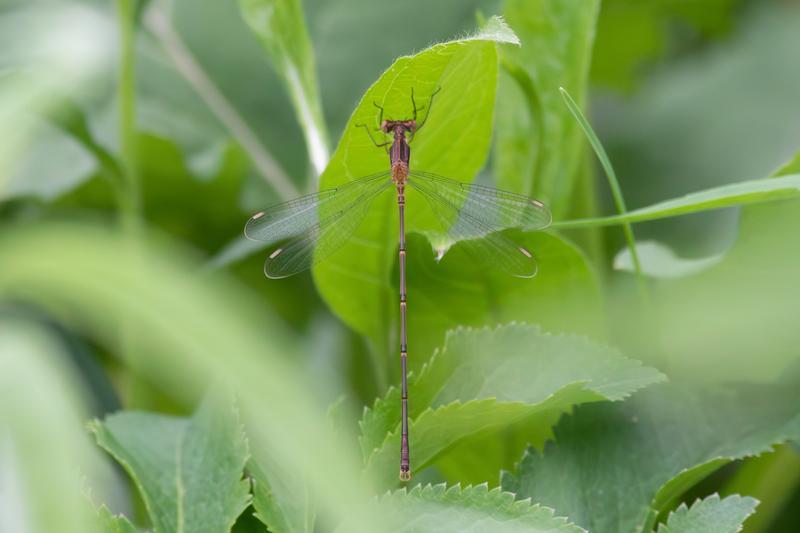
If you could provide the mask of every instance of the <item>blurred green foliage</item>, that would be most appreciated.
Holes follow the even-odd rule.
[[[392,2],[299,0],[4,1],[0,5],[0,500],[0,531],[118,532],[473,531],[738,531],[796,531],[800,490],[797,303],[800,112],[798,5],[776,0],[605,0],[461,0]],[[355,124],[376,122],[378,102],[392,119],[410,115],[411,89],[422,106],[439,87],[429,123],[412,144],[412,166],[466,182],[475,181],[538,197],[551,207],[556,221],[548,233],[506,232],[535,253],[540,271],[534,280],[517,279],[473,261],[462,243],[446,241],[422,198],[408,192],[408,262],[412,484],[398,489],[397,214],[391,195],[376,200],[354,238],[311,273],[276,282],[262,277],[263,250],[244,242],[240,232],[250,211],[387,169],[387,158]],[[618,175],[621,193],[613,199],[587,148],[588,125],[577,122],[558,91],[563,87],[585,111]],[[630,257],[638,248],[647,298],[636,292]],[[633,222],[640,247],[619,228]]]

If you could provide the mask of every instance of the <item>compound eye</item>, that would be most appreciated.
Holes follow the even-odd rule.
[[[380,127],[383,132],[388,133],[389,131],[389,125],[387,120],[383,120]]]

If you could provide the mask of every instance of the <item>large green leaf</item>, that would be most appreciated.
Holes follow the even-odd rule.
[[[488,326],[515,321],[539,324],[549,332],[574,332],[600,339],[605,337],[601,298],[597,279],[587,260],[578,248],[555,235],[542,233],[527,234],[515,233],[513,239],[535,253],[539,266],[538,275],[532,279],[515,278],[489,264],[476,263],[460,245],[454,246],[439,264],[435,261],[429,245],[421,236],[411,235],[408,241],[408,300],[409,366],[416,369],[444,342],[446,332],[459,326]],[[393,296],[390,303],[391,317],[396,317],[397,275],[393,279]],[[396,346],[389,346],[390,355],[396,355]]]
[[[125,468],[140,491],[156,533],[189,532],[227,533],[249,502],[249,482],[242,479],[244,466],[248,455],[247,444],[237,417],[229,410],[221,410],[211,399],[207,399],[190,419],[186,419],[141,412],[129,411],[110,415],[102,422],[94,422],[93,428],[98,444],[109,452]]]
[[[559,92],[560,87],[566,87],[580,104],[584,102],[596,20],[599,7],[599,1],[549,0],[510,0],[503,11],[509,23],[517,32],[523,44],[519,49],[503,49],[503,60],[510,77],[503,75],[498,101],[498,133],[495,149],[496,160],[494,168],[498,185],[514,191],[535,196],[550,206],[557,219],[571,207],[573,192],[581,165],[583,146],[580,129],[564,105]]]
[[[624,358],[614,350],[573,335],[550,335],[533,326],[511,325],[492,330],[456,330],[448,335],[446,344],[410,382],[409,407],[412,459],[412,468],[419,470],[464,438],[502,429],[522,420],[532,426],[541,425],[539,432],[549,432],[552,415],[579,403],[606,400],[620,400],[640,388],[661,380],[665,377],[654,369],[642,366],[636,361]],[[368,471],[389,485],[394,479],[399,446],[400,396],[397,388],[393,388],[364,413],[361,423],[361,444]]]
[[[386,153],[374,146],[364,130],[354,127],[360,123],[374,125],[378,117],[374,102],[385,107],[385,117],[397,119],[412,116],[411,90],[414,89],[418,105],[428,107],[431,93],[441,88],[430,111],[429,121],[412,142],[412,167],[448,176],[463,181],[470,181],[483,165],[488,151],[497,73],[497,42],[517,43],[516,37],[500,19],[491,19],[483,31],[471,37],[436,45],[413,56],[399,58],[365,94],[348,123],[338,147],[321,179],[320,189],[330,189],[366,175],[389,169]],[[398,233],[396,203],[392,195],[387,194],[374,201],[371,209],[353,238],[329,259],[314,269],[314,277],[321,294],[331,307],[346,323],[382,348],[387,345],[396,292],[391,289],[390,280]],[[431,229],[435,219],[425,210],[423,197],[409,195],[406,212],[408,230]]]
[[[239,0],[239,5],[245,20],[258,37],[270,56],[274,66],[281,75],[291,97],[297,117],[304,132],[309,156],[317,174],[322,172],[328,159],[327,133],[322,111],[312,46],[305,23],[300,0]]]
[[[556,517],[551,509],[525,501],[515,501],[512,494],[496,489],[489,490],[486,485],[461,487],[440,485],[418,485],[409,490],[401,489],[384,496],[378,505],[382,518],[382,532],[422,532],[434,531],[442,533],[455,532],[468,532],[519,533],[523,532],[578,533],[585,531],[569,522],[566,518]],[[350,531],[346,524],[336,531]]]
[[[701,500],[697,500],[690,508],[683,504],[670,514],[666,524],[661,524],[658,529],[658,533],[737,533],[742,530],[743,523],[753,513],[759,502],[752,498],[732,495],[720,500],[719,495],[715,494]]]
[[[663,384],[642,391],[625,402],[579,406],[575,413],[562,419],[554,431],[556,441],[548,443],[543,452],[530,449],[523,457],[515,474],[505,473],[501,481],[504,489],[554,508],[578,524],[596,532],[624,532],[652,528],[656,513],[701,479],[725,463],[769,451],[774,444],[800,437],[800,417],[797,413],[799,397],[797,388],[763,388],[749,387],[736,390],[695,389],[679,385]]]

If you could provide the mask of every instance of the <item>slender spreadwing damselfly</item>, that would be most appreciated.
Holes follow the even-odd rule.
[[[363,220],[372,202],[386,190],[395,189],[399,214],[400,357],[401,364],[401,429],[400,480],[407,481],[411,479],[409,452],[407,371],[407,328],[405,211],[407,188],[415,191],[426,201],[451,243],[458,242],[471,257],[498,267],[517,277],[528,278],[536,275],[537,267],[533,254],[502,233],[504,229],[542,230],[551,223],[551,214],[541,202],[524,196],[479,185],[465,183],[427,172],[412,170],[410,166],[410,144],[427,121],[436,91],[430,97],[424,119],[417,123],[417,106],[411,89],[412,119],[384,120],[382,107],[374,104],[378,111],[376,132],[383,138],[376,140],[369,125],[360,124],[377,147],[386,149],[390,159],[390,169],[354,180],[336,188],[301,197],[272,207],[252,216],[245,226],[245,235],[251,239],[277,245],[267,257],[264,269],[268,278],[284,278],[308,269],[336,252],[354,232]]]

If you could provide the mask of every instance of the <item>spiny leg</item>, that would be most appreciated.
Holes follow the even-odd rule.
[[[419,131],[426,123],[430,114],[434,97],[436,96],[441,89],[441,86],[432,93],[430,97],[429,102],[425,116],[421,123],[417,126],[416,130]],[[412,92],[412,98],[413,96],[413,90]]]
[[[429,102],[427,106],[427,110],[424,118],[420,124],[412,131],[410,137],[409,142],[413,140],[415,135],[425,124],[429,116],[432,105],[433,100],[435,95],[442,89],[439,87],[431,94]],[[418,109],[415,102],[414,95],[414,90],[412,86],[411,95],[413,110],[413,118],[416,123],[418,111],[426,109],[424,105]]]
[[[378,128],[376,129],[380,132],[382,124],[383,120],[384,109],[383,107],[378,105],[377,102],[373,101],[373,105],[379,109],[380,110],[377,125],[378,123]]]
[[[369,127],[365,124],[361,123],[362,124],[355,124],[356,127],[363,127],[367,133],[370,139],[376,147],[388,147],[391,143],[391,141],[387,141],[382,143],[376,141],[371,132]],[[378,126],[374,131],[383,131],[381,127],[383,120],[384,108],[378,105],[374,100],[372,104],[380,110],[378,118]],[[389,149],[390,148],[386,148],[387,154]]]

